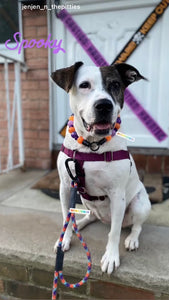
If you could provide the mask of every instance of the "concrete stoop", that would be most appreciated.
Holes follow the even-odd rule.
[[[124,248],[124,240],[130,231],[126,229],[122,231],[120,246],[121,265],[119,269],[113,273],[110,277],[105,274],[101,275],[100,264],[101,257],[104,253],[109,230],[109,226],[97,222],[86,227],[82,232],[83,237],[87,244],[91,252],[93,265],[91,275],[87,283],[79,288],[71,290],[59,283],[59,299],[88,299],[153,300],[169,300],[169,227],[156,226],[145,224],[140,238],[140,249],[136,252],[127,252]],[[55,256],[53,252],[53,246],[55,241],[59,236],[62,225],[62,217],[60,212],[56,213],[44,211],[37,211],[29,209],[9,207],[2,204],[0,206],[0,226],[1,230],[0,237],[0,299],[7,300],[16,299],[51,299],[54,266],[55,264]],[[63,272],[67,281],[73,283],[80,281],[85,275],[87,267],[87,261],[84,250],[74,234],[71,249],[65,254],[64,267]]]

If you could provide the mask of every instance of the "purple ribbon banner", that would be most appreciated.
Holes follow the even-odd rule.
[[[71,33],[86,52],[91,59],[95,64],[95,65],[99,67],[104,66],[109,66],[108,62],[107,62],[97,49],[90,40],[80,27],[74,20],[70,14],[65,10],[67,9],[62,9],[57,16],[64,24],[65,26]],[[167,138],[167,135],[154,119],[151,116],[142,106],[132,94],[128,89],[126,89],[125,94],[125,102],[136,115],[144,125],[158,141],[158,142],[162,142],[163,140]]]

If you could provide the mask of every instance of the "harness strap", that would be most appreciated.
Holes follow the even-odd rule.
[[[102,154],[95,153],[91,153],[79,152],[78,151],[69,149],[62,145],[61,147],[61,151],[63,152],[71,158],[85,162],[86,161],[102,161],[109,162],[113,161],[126,159],[130,159],[129,152],[125,150],[121,150],[112,152],[111,151],[102,153]]]
[[[125,150],[121,150],[113,152],[109,151],[110,152],[105,152],[101,154],[95,153],[87,153],[69,149],[62,145],[61,147],[61,151],[71,158],[77,161],[78,161],[78,168],[79,166],[78,175],[79,182],[78,187],[78,191],[82,196],[85,199],[89,201],[101,200],[101,201],[105,200],[106,196],[107,195],[99,196],[92,196],[87,193],[85,186],[85,174],[83,166],[85,161],[102,161],[109,162],[113,161],[126,159],[130,159],[130,157],[129,152]]]

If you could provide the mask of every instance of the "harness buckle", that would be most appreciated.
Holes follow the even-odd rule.
[[[73,157],[72,158],[75,163],[76,152],[78,151],[74,150],[73,151]]]
[[[113,152],[104,152],[104,161],[109,162],[113,161]]]

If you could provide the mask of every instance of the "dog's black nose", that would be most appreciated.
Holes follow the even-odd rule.
[[[112,112],[113,108],[112,102],[110,100],[106,99],[101,99],[97,101],[94,106],[95,107],[95,111],[97,111],[99,113],[108,113]]]

